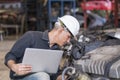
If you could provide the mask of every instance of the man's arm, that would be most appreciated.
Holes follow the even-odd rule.
[[[10,69],[16,73],[16,75],[24,75],[30,73],[32,68],[31,66],[26,64],[23,64],[19,63],[21,64],[16,64],[14,60],[9,60],[7,64]]]
[[[32,39],[31,34],[31,32],[28,32],[20,38],[14,45],[10,51],[10,52],[7,53],[5,57],[5,65],[7,65],[10,69],[11,70],[17,74],[18,75],[22,75],[27,73],[30,72],[31,68],[31,66],[27,65],[25,65],[21,64],[25,49],[31,45],[32,40],[30,39]]]
[[[25,49],[31,46],[33,40],[32,39],[31,34],[33,33],[30,32],[25,33],[19,40],[16,41],[16,42],[13,46],[11,50],[6,54],[5,59],[5,64],[6,66],[9,60],[13,60],[18,63],[21,63],[22,61],[22,57],[23,59]]]

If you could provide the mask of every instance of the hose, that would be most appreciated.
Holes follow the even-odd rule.
[[[70,75],[75,74],[75,68],[74,67],[67,67],[63,70],[63,72],[62,72],[62,80],[65,80],[65,75],[68,70],[70,70],[71,72],[70,72]],[[72,70],[72,71],[71,71]]]

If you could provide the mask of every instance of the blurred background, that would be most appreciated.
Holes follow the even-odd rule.
[[[120,26],[120,0],[0,0],[0,80],[9,80],[9,70],[4,64],[4,57],[5,55],[10,49],[16,41],[21,36],[27,31],[44,31],[48,29],[52,29],[53,27],[54,22],[58,19],[57,18],[62,16],[66,14],[75,16],[79,21],[81,24],[81,26],[82,30],[91,29],[97,28],[99,26],[103,28],[108,28],[106,29],[113,28],[119,28]]]

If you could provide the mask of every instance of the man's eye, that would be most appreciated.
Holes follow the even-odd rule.
[[[71,38],[71,36],[68,36],[68,38]]]

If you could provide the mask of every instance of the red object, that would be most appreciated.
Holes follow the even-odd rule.
[[[88,1],[84,3],[85,2],[81,3],[81,5],[82,9],[87,10],[95,10],[93,9],[98,10],[112,10],[112,2],[109,0],[90,0],[92,1]]]

